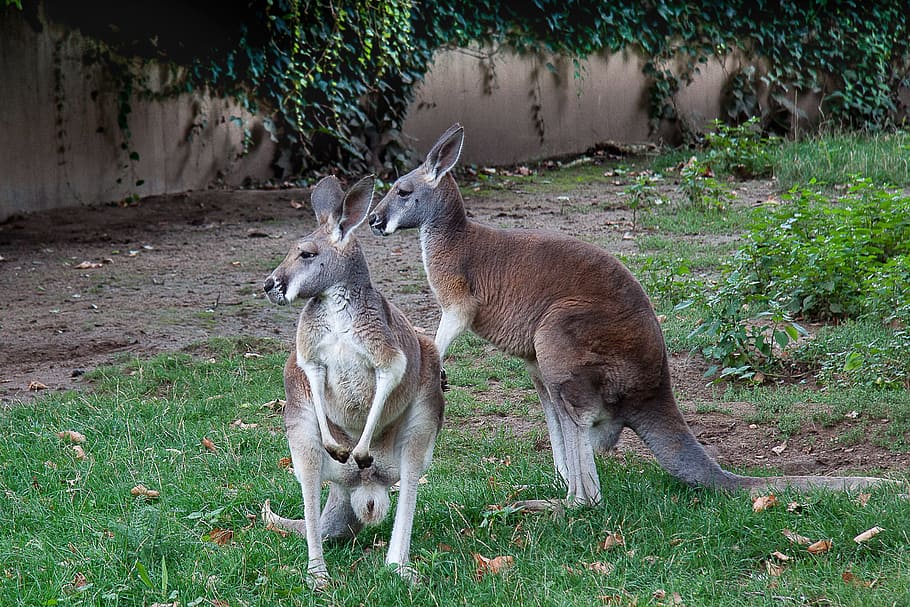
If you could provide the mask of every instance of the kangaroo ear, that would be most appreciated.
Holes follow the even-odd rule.
[[[334,213],[336,218],[340,216],[340,213],[336,213],[340,206],[345,196],[336,176],[327,176],[318,182],[311,192],[311,205],[315,213],[318,224],[323,225],[330,221]]]
[[[424,163],[424,170],[431,187],[436,187],[443,176],[455,166],[460,156],[464,139],[464,129],[460,124],[456,123],[447,130],[434,145],[428,154]]]
[[[340,237],[344,241],[366,218],[372,204],[374,188],[374,177],[370,175],[363,178],[353,185],[344,196],[343,204],[339,223]]]

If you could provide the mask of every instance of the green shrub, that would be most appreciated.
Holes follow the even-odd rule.
[[[719,174],[730,174],[742,179],[771,176],[776,156],[776,152],[781,140],[776,137],[766,137],[762,132],[757,118],[753,117],[742,124],[734,126],[727,125],[717,120],[712,122],[713,131],[705,134],[706,148],[703,162]]]
[[[776,302],[788,313],[818,319],[853,317],[875,310],[874,297],[887,292],[889,304],[898,309],[906,309],[910,292],[900,277],[906,277],[908,268],[906,257],[910,252],[910,197],[873,185],[866,179],[856,178],[841,199],[833,201],[817,191],[794,188],[783,198],[787,203],[765,215],[759,215],[745,237],[746,243],[734,260],[735,270],[729,273],[730,287],[751,299]]]

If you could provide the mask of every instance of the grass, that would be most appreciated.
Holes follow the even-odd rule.
[[[794,185],[807,183],[812,179],[831,186],[848,182],[851,174],[860,174],[876,183],[884,183],[905,187],[910,185],[910,132],[898,131],[893,133],[866,134],[860,133],[830,133],[785,143],[779,150],[774,171],[782,190],[786,190]]]
[[[326,559],[337,581],[327,592],[315,596],[302,585],[307,555],[303,539],[278,535],[253,522],[263,500],[270,499],[278,512],[300,517],[302,509],[296,480],[278,464],[288,452],[272,402],[281,395],[280,370],[285,353],[261,351],[262,357],[245,357],[249,346],[220,343],[206,347],[206,356],[167,355],[97,372],[93,393],[53,395],[3,411],[0,428],[6,438],[0,445],[0,600],[3,605],[203,605],[337,605],[377,604],[592,605],[615,599],[619,605],[670,605],[675,592],[688,605],[780,605],[780,596],[848,605],[903,605],[910,597],[910,540],[906,526],[910,503],[889,491],[877,491],[865,508],[848,495],[819,493],[781,496],[805,504],[798,513],[781,507],[755,514],[748,497],[685,488],[650,462],[634,458],[600,460],[599,469],[606,493],[603,507],[569,510],[564,516],[530,515],[495,509],[518,497],[558,497],[564,491],[553,480],[549,453],[505,427],[480,433],[455,421],[444,428],[428,478],[419,495],[411,557],[423,582],[411,588],[382,566],[391,520],[362,532],[355,543],[328,547]],[[514,374],[506,360],[473,357],[479,344],[469,340],[449,363],[451,377],[465,377],[479,366],[487,377]],[[502,573],[475,579],[474,555],[514,557],[514,567]],[[781,535],[788,528],[814,539],[832,539],[833,550],[814,557]],[[85,434],[86,459],[79,459],[57,432],[71,428]],[[767,562],[775,550],[793,557],[779,576],[769,576]],[[876,525],[886,530],[865,546],[854,545],[851,537]],[[156,501],[134,496],[129,491],[139,483],[162,492]],[[623,534],[625,545],[604,551],[598,547],[610,532]],[[214,529],[231,529],[234,538],[225,546],[211,541]],[[843,583],[844,571],[876,585],[872,588]],[[199,444],[205,436],[218,448],[212,453]],[[231,424],[236,418],[259,426],[243,429]]]
[[[514,499],[560,497],[565,491],[554,478],[543,415],[522,364],[467,334],[455,341],[448,357],[447,417],[425,485],[419,491],[411,555],[422,582],[409,587],[382,565],[392,521],[364,530],[352,544],[327,546],[326,561],[336,581],[325,593],[313,594],[305,588],[306,541],[265,530],[255,519],[265,498],[284,516],[302,516],[299,486],[279,462],[289,454],[274,400],[283,397],[281,371],[286,353],[276,341],[210,341],[191,351],[132,361],[94,373],[95,390],[81,394],[53,394],[0,411],[0,605],[246,605],[668,605],[681,604],[723,606],[835,605],[876,607],[910,604],[910,502],[888,490],[876,491],[864,507],[851,495],[819,492],[780,495],[780,506],[756,514],[747,495],[688,489],[651,462],[633,456],[598,459],[605,504],[556,516],[518,513],[503,507]],[[702,303],[674,311],[682,297],[702,293],[736,247],[735,240],[754,211],[736,206],[725,211],[699,211],[668,204],[639,212],[638,252],[626,259],[651,293],[671,351],[699,348],[698,338],[688,336],[699,321]],[[699,404],[700,412],[723,411],[724,400],[755,403],[755,423],[774,424],[783,435],[797,433],[808,423],[844,428],[837,440],[845,447],[865,440],[901,453],[910,450],[910,396],[907,390],[885,390],[848,376],[822,390],[809,386],[730,386],[718,403]],[[833,374],[849,351],[862,346],[868,371],[893,364],[906,350],[875,355],[866,347],[889,337],[881,327],[849,323],[824,328],[801,354],[803,362],[830,360]],[[530,176],[482,179],[471,196],[510,189],[567,195],[605,180],[615,187],[602,165],[585,165]],[[473,555],[513,557],[513,568],[477,579]],[[831,551],[815,556],[784,538],[783,529],[833,542]],[[84,460],[57,433],[70,428],[86,435]],[[851,538],[876,525],[885,530],[865,545],[856,545]],[[626,544],[603,551],[599,546],[610,533],[621,533]],[[156,500],[130,494],[138,483],[162,493]],[[216,529],[232,530],[233,539],[223,547],[212,540]],[[424,292],[417,282],[403,281],[399,293]],[[211,453],[200,444],[205,437],[218,447]],[[774,551],[790,556],[790,562],[775,561]],[[803,505],[792,512],[784,506],[793,500]]]

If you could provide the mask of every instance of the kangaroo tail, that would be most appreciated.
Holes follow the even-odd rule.
[[[656,407],[641,407],[626,413],[626,422],[641,438],[654,454],[661,466],[671,474],[687,484],[727,490],[747,489],[751,491],[795,489],[800,490],[820,488],[842,491],[851,491],[878,486],[901,485],[902,482],[875,477],[797,476],[751,477],[734,474],[723,470],[696,439],[670,394],[668,401],[665,397]]]

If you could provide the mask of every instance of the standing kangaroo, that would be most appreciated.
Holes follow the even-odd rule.
[[[728,489],[791,486],[799,488],[814,486],[845,490],[887,482],[878,478],[801,476],[759,478],[740,476],[722,470],[695,438],[679,410],[672,392],[667,354],[660,325],[640,284],[620,261],[599,248],[576,239],[542,231],[492,228],[467,219],[461,194],[451,173],[463,146],[463,128],[457,124],[448,129],[434,145],[422,165],[397,180],[369,217],[373,233],[387,235],[404,228],[418,228],[427,280],[443,311],[434,341],[441,357],[455,337],[467,328],[508,353],[523,359],[540,399],[546,419],[556,470],[568,486],[568,503],[595,504],[602,498],[593,452],[614,447],[624,426],[635,430],[666,470],[688,484]],[[548,503],[531,500],[525,506],[546,508]]]
[[[301,487],[304,505],[304,521],[274,516],[267,501],[262,509],[264,520],[306,536],[308,551],[308,583],[319,589],[329,582],[322,546],[323,538],[350,539],[365,525],[383,521],[390,506],[389,487],[400,480],[400,492],[386,560],[405,578],[412,574],[407,566],[418,482],[430,463],[437,434],[442,424],[444,404],[440,380],[440,358],[431,340],[417,334],[401,312],[373,287],[364,255],[353,234],[368,214],[373,194],[373,177],[363,178],[345,194],[334,177],[326,177],[315,186],[311,198],[318,225],[314,232],[298,241],[264,284],[269,300],[282,306],[298,298],[307,300],[297,326],[296,345],[283,370],[286,395],[284,419],[294,470]],[[321,481],[331,481],[326,505],[320,516]]]

